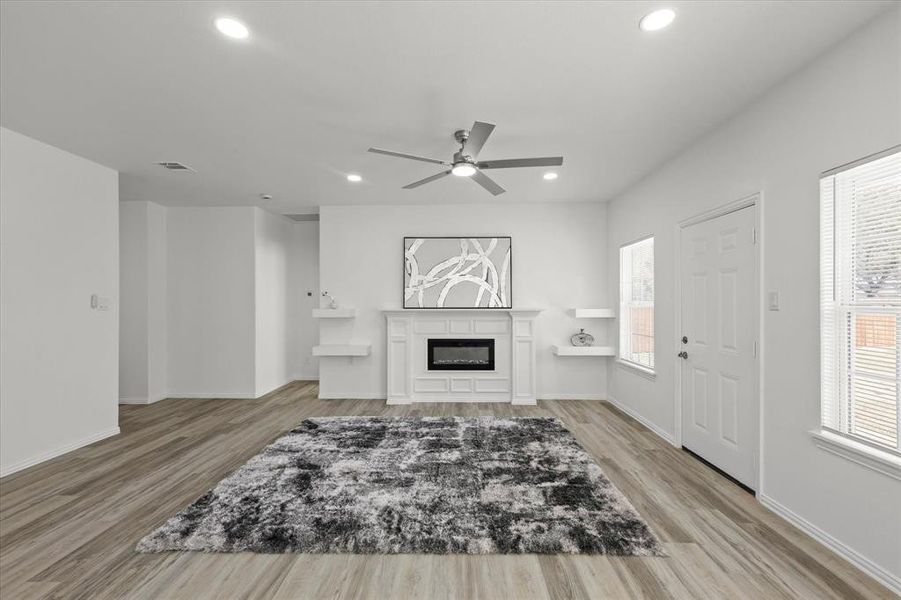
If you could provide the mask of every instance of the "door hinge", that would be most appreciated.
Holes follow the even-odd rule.
[[[758,353],[758,342],[755,340],[753,343],[753,348],[752,353],[753,351],[753,357],[757,357]]]
[[[755,227],[753,228],[752,229],[752,243],[756,245],[757,243],[757,234],[756,227]]]

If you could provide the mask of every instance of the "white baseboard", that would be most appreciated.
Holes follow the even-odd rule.
[[[385,401],[387,405],[409,405],[413,404],[413,400],[402,398],[399,399],[389,398]]]
[[[294,382],[294,378],[289,378],[279,384],[274,386],[269,389],[262,391],[257,389],[257,394],[254,398],[261,398],[264,396],[282,389]]]
[[[190,399],[255,399],[258,397],[253,394],[240,393],[220,392],[194,393],[186,393],[172,392],[168,394],[167,398]]]
[[[386,396],[372,393],[327,394],[323,394],[320,388],[319,399],[322,400],[338,400],[343,399],[366,400],[386,400]]]
[[[608,395],[606,402],[610,404],[620,411],[634,419],[672,445],[676,445],[673,435],[665,431],[655,424],[651,422],[643,416],[639,414],[632,409],[620,403],[614,398]]]
[[[533,400],[514,400],[511,402],[507,400],[478,399],[466,398],[451,398],[418,400],[416,399],[387,399],[387,405],[435,404],[440,403],[481,404],[496,404],[500,403],[518,406],[533,406],[538,403]]]
[[[761,504],[825,546],[877,581],[895,593],[901,596],[901,579],[841,542],[829,534],[773,499],[761,493],[757,497]]]
[[[298,373],[293,376],[293,381],[319,381],[319,377],[318,373]]]
[[[505,398],[462,396],[446,396],[448,397],[425,398],[412,398],[410,403],[417,404],[438,404],[445,403],[468,404],[510,404],[510,400]]]
[[[152,404],[170,397],[169,395],[163,394],[149,397],[120,397],[118,404],[135,405],[145,405]]]
[[[488,398],[475,399],[468,397],[448,397],[439,399],[421,399],[415,398],[411,400],[387,400],[388,404],[435,403],[510,403],[507,399],[499,400]],[[374,393],[324,394],[320,390],[319,400],[346,399],[386,400],[385,395]],[[543,394],[538,396],[537,400],[592,400],[603,401],[605,396],[597,394]],[[519,402],[514,400],[511,404],[520,405],[534,405],[535,401],[525,402]]]
[[[514,406],[537,406],[537,398],[513,398],[510,403]]]
[[[0,477],[4,477],[46,461],[115,435],[120,433],[119,426],[96,433],[76,441],[46,452],[44,452],[14,464],[0,467]]]

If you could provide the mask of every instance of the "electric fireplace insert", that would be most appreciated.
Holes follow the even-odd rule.
[[[482,370],[493,371],[495,367],[495,339],[428,339],[428,370]]]

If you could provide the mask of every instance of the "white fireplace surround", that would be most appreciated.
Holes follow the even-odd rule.
[[[387,404],[408,404],[416,402],[500,402],[524,405],[536,405],[536,374],[535,319],[541,310],[535,309],[408,309],[396,311],[384,311],[387,330]],[[428,370],[427,343],[429,338],[462,339],[495,339],[495,370],[451,371]]]

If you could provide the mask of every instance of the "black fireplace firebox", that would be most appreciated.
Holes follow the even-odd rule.
[[[428,370],[482,370],[493,371],[495,367],[495,339],[428,339]]]

